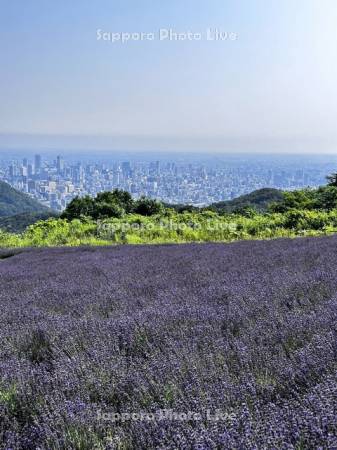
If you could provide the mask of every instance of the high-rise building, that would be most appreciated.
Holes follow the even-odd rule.
[[[22,166],[20,169],[20,174],[22,177],[26,177],[28,175],[28,171],[27,166]]]
[[[41,171],[41,155],[36,154],[34,158],[34,164],[35,170],[35,174],[39,174]]]
[[[57,171],[60,175],[64,170],[64,162],[63,158],[59,155],[57,157],[57,164],[56,162],[57,167]]]
[[[9,168],[9,173],[11,178],[13,178],[19,175],[18,171],[18,167],[14,164],[11,164]]]
[[[131,177],[132,173],[131,166],[130,162],[126,161],[128,162],[122,162],[122,172],[124,177],[126,178]]]
[[[32,164],[28,164],[28,176],[30,176],[34,175],[34,168]]]
[[[28,192],[31,193],[32,193],[36,191],[36,182],[33,180],[29,180],[27,184],[28,184]]]

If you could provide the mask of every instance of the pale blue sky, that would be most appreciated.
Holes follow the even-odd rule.
[[[67,146],[67,135],[73,135],[68,145],[85,145],[85,136],[90,135],[90,146],[135,149],[157,149],[207,150],[316,151],[337,151],[337,57],[337,0],[184,0],[157,1],[71,0],[0,0],[0,134],[0,145],[24,144],[25,136],[16,141],[11,135],[20,133],[44,135],[43,145],[52,145],[56,138],[45,135],[58,135]],[[112,32],[158,32],[160,28],[170,28],[182,32],[202,32],[215,27],[224,31],[237,33],[237,40],[223,42],[197,41],[191,42],[147,41],[122,44],[96,41],[96,29]]]

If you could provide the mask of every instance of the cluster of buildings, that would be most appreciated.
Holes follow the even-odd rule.
[[[106,162],[73,162],[58,155],[55,160],[37,154],[34,156],[0,163],[0,178],[19,190],[27,193],[45,205],[59,211],[63,210],[74,197],[88,194],[94,196],[99,192],[117,188],[129,191],[136,198],[143,195],[170,203],[186,203],[196,205],[204,205],[219,201],[227,200],[263,187],[274,187],[284,189],[293,189],[309,186],[316,186],[324,183],[324,178],[329,169],[324,165],[298,163],[297,165],[292,162],[280,164],[273,160],[267,162],[260,159],[247,159],[215,161],[211,159],[200,162],[179,160],[164,160],[150,161],[146,160],[120,161],[113,160]]]

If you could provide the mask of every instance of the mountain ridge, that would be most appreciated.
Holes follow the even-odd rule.
[[[229,213],[237,211],[237,210],[249,207],[255,208],[257,211],[262,212],[266,211],[271,203],[281,201],[283,198],[283,191],[275,188],[262,188],[253,191],[247,194],[242,195],[231,200],[217,202],[210,205],[210,207],[218,212],[225,212]]]
[[[6,217],[13,216],[17,214],[28,213],[44,212],[50,210],[50,209],[40,203],[36,200],[32,198],[28,195],[17,190],[12,187],[7,183],[3,181],[0,181],[0,217]]]
[[[22,232],[27,226],[32,224],[39,220],[45,220],[51,217],[56,217],[57,213],[26,194],[17,190],[4,181],[0,181],[0,229],[13,232]]]

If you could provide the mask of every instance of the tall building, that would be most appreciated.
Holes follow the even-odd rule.
[[[36,154],[34,158],[34,164],[35,170],[35,174],[39,174],[41,171],[41,155]]]
[[[11,178],[13,178],[19,175],[18,169],[16,165],[15,164],[11,164],[9,167],[9,173]]]
[[[34,174],[34,166],[32,164],[28,164],[28,170],[27,168],[28,172],[28,176],[33,176]]]
[[[25,177],[27,177],[28,173],[28,168],[26,166],[22,166],[20,169],[20,176]]]
[[[122,172],[124,177],[126,178],[131,177],[132,173],[131,165],[130,162],[122,162]]]
[[[60,155],[58,155],[57,158],[57,164],[56,162],[57,167],[57,171],[60,175],[64,170],[64,161]]]
[[[28,184],[28,192],[30,193],[34,193],[36,190],[36,182],[33,180],[29,180],[27,184]]]

